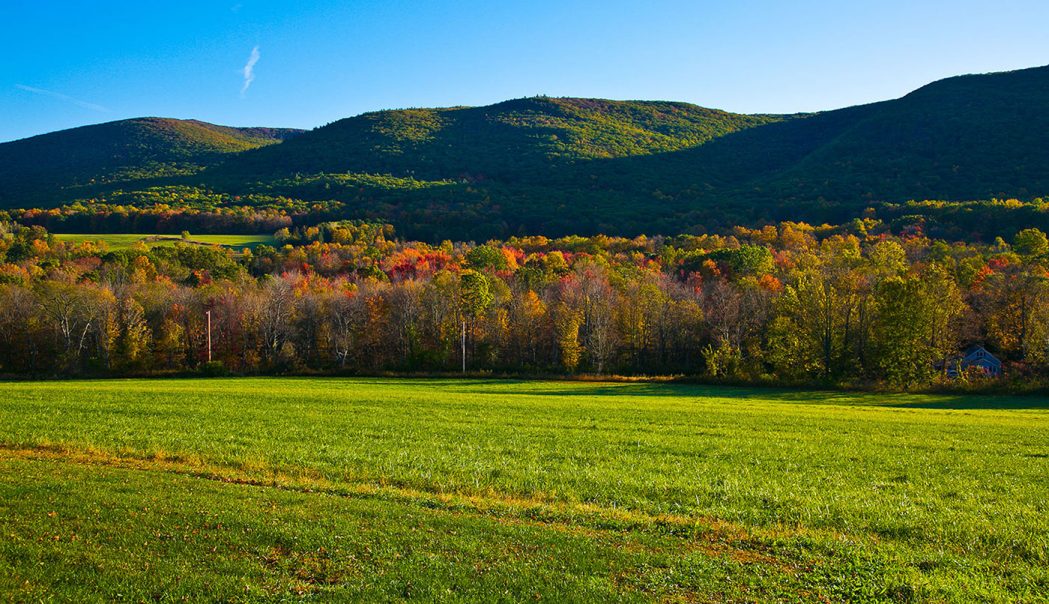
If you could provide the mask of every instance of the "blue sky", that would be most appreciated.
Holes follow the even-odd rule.
[[[529,95],[681,100],[740,112],[790,112],[820,110],[897,97],[930,81],[952,75],[1049,65],[1049,3],[1044,0],[955,1],[843,0],[601,1],[345,1],[183,0],[175,2],[0,0],[0,142],[59,129],[138,116],[196,118],[221,124],[313,127],[369,110],[417,106],[479,105]]]

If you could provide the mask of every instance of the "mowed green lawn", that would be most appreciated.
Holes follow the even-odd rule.
[[[659,384],[453,380],[261,378],[245,379],[0,383],[0,600],[318,600],[637,601],[1049,601],[1049,399],[1037,398],[822,393]]]
[[[171,246],[184,240],[178,235],[115,234],[54,234],[55,238],[60,241],[75,243],[104,241],[110,249],[125,249],[130,248],[141,241],[149,246]],[[191,235],[188,242],[197,244],[210,245],[216,245],[238,249],[251,248],[264,244],[273,245],[276,239],[270,235]]]

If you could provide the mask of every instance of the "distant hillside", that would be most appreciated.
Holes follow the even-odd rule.
[[[997,197],[1030,198],[1049,194],[1049,67],[1005,73],[952,78],[928,85],[900,99],[805,116],[740,131],[679,152],[598,162],[582,166],[570,177],[576,181],[594,183],[594,197],[627,195],[633,202],[665,216],[666,220],[697,224],[768,219],[839,219],[854,215],[867,205],[925,199],[959,201]]]
[[[782,198],[810,201],[824,199],[849,204],[873,201],[901,201],[917,198],[953,200],[1008,196],[1021,198],[1049,193],[1049,67],[1004,73],[956,77],[930,84],[900,99],[816,116],[791,136],[812,139],[819,143],[767,180],[767,191]],[[757,146],[765,148],[781,139],[789,128],[769,129]],[[750,157],[764,153],[753,147],[747,151]]]
[[[102,199],[156,199],[158,195],[135,192],[151,185],[175,185],[191,191],[184,199],[296,200],[297,208],[324,201],[343,217],[390,221],[407,237],[480,239],[514,234],[669,233],[783,219],[848,220],[874,204],[921,199],[960,201],[998,197],[1032,198],[1049,194],[1049,66],[1006,73],[957,77],[930,84],[900,99],[820,113],[789,116],[741,115],[680,103],[536,97],[503,102],[491,106],[381,111],[344,119],[288,139],[292,131],[243,130],[170,120],[136,120],[72,130],[0,146],[0,206],[59,205],[90,193]]]
[[[512,100],[485,107],[392,110],[370,113],[342,120],[304,134],[278,147],[254,150],[232,159],[219,171],[228,174],[252,174],[258,179],[295,173],[350,173],[383,174],[429,180],[464,179],[477,181],[525,176],[555,166],[582,160],[624,157],[674,151],[700,145],[725,134],[778,121],[781,117],[739,115],[682,103],[536,97]]]
[[[379,112],[339,121],[283,144],[240,154],[209,174],[214,184],[236,190],[262,182],[267,192],[311,199],[342,199],[356,216],[390,219],[414,235],[442,234],[490,236],[524,232],[660,232],[778,219],[844,219],[870,205],[914,199],[968,200],[995,197],[1031,197],[1049,194],[1049,67],[1005,73],[957,77],[931,84],[897,100],[800,116],[744,116],[682,104],[538,98],[510,101],[487,107]],[[393,185],[381,190],[363,186],[349,174],[382,174],[444,183],[420,189]]]
[[[28,203],[54,205],[54,201],[75,198],[91,185],[158,178],[193,173],[216,162],[222,156],[276,143],[297,134],[298,130],[274,128],[232,128],[198,121],[161,118],[138,118],[82,127],[0,144],[0,206],[24,206]]]

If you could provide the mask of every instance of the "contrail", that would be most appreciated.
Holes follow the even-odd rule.
[[[16,83],[15,88],[35,94],[46,96],[73,104],[83,108],[99,112],[109,112],[110,110],[103,106],[78,99],[67,95],[52,91]]]

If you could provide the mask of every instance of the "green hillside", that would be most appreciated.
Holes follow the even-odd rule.
[[[863,208],[885,202],[930,199],[953,201],[1014,197],[1024,199],[1046,195],[1049,184],[1049,67],[1007,73],[958,77],[931,84],[900,99],[816,114],[737,132],[676,153],[598,162],[582,167],[585,172],[572,176],[579,182],[593,182],[606,196],[629,195],[636,203],[653,209],[653,219],[681,222],[687,225],[757,221],[763,219],[841,220],[856,216]]]
[[[525,178],[541,180],[543,170],[577,161],[634,156],[674,151],[700,145],[725,134],[778,121],[780,117],[739,115],[682,103],[536,97],[508,101],[489,106],[381,111],[341,120],[305,134],[281,146],[255,150],[230,160],[219,173],[249,175],[259,178],[296,173],[350,173],[383,174],[429,180],[454,179],[479,180]]]
[[[898,100],[813,117],[813,124],[843,120],[845,127],[826,138],[810,153],[769,180],[769,189],[783,197],[810,200],[822,197],[848,203],[863,201],[902,201],[915,198],[956,200],[995,197],[1026,197],[1044,195],[1049,187],[1049,67],[1004,73],[950,78],[924,87]]]
[[[680,103],[537,97],[513,100],[489,106],[381,111],[344,119],[271,146],[293,131],[241,130],[173,120],[134,120],[72,130],[0,145],[0,207],[60,206],[78,199],[146,206],[157,196],[148,187],[182,187],[187,207],[207,197],[286,203],[289,212],[324,201],[328,218],[364,218],[391,222],[406,236],[426,239],[503,237],[516,234],[669,233],[705,230],[778,219],[843,221],[884,202],[931,199],[957,202],[993,198],[1033,199],[1049,192],[1049,66],[1006,73],[957,77],[930,84],[900,99],[820,113],[789,116],[741,115]],[[995,217],[969,217],[966,224],[993,222]]]
[[[65,201],[90,193],[94,187],[145,179],[155,179],[194,173],[225,155],[275,143],[296,134],[297,130],[273,128],[232,128],[198,121],[163,118],[138,118],[82,127],[0,144],[0,206],[55,205],[55,201]]]
[[[957,77],[931,84],[897,100],[799,116],[743,116],[682,104],[536,98],[504,102],[490,107],[379,112],[336,122],[284,144],[241,154],[206,176],[211,184],[232,191],[250,190],[315,200],[336,199],[347,203],[352,216],[392,220],[402,232],[421,237],[486,237],[517,233],[672,232],[778,219],[839,220],[851,218],[870,205],[914,199],[970,200],[997,197],[1033,198],[1049,190],[1049,70],[1045,67],[1006,73]],[[430,186],[362,186],[356,174],[384,174],[430,182]]]

